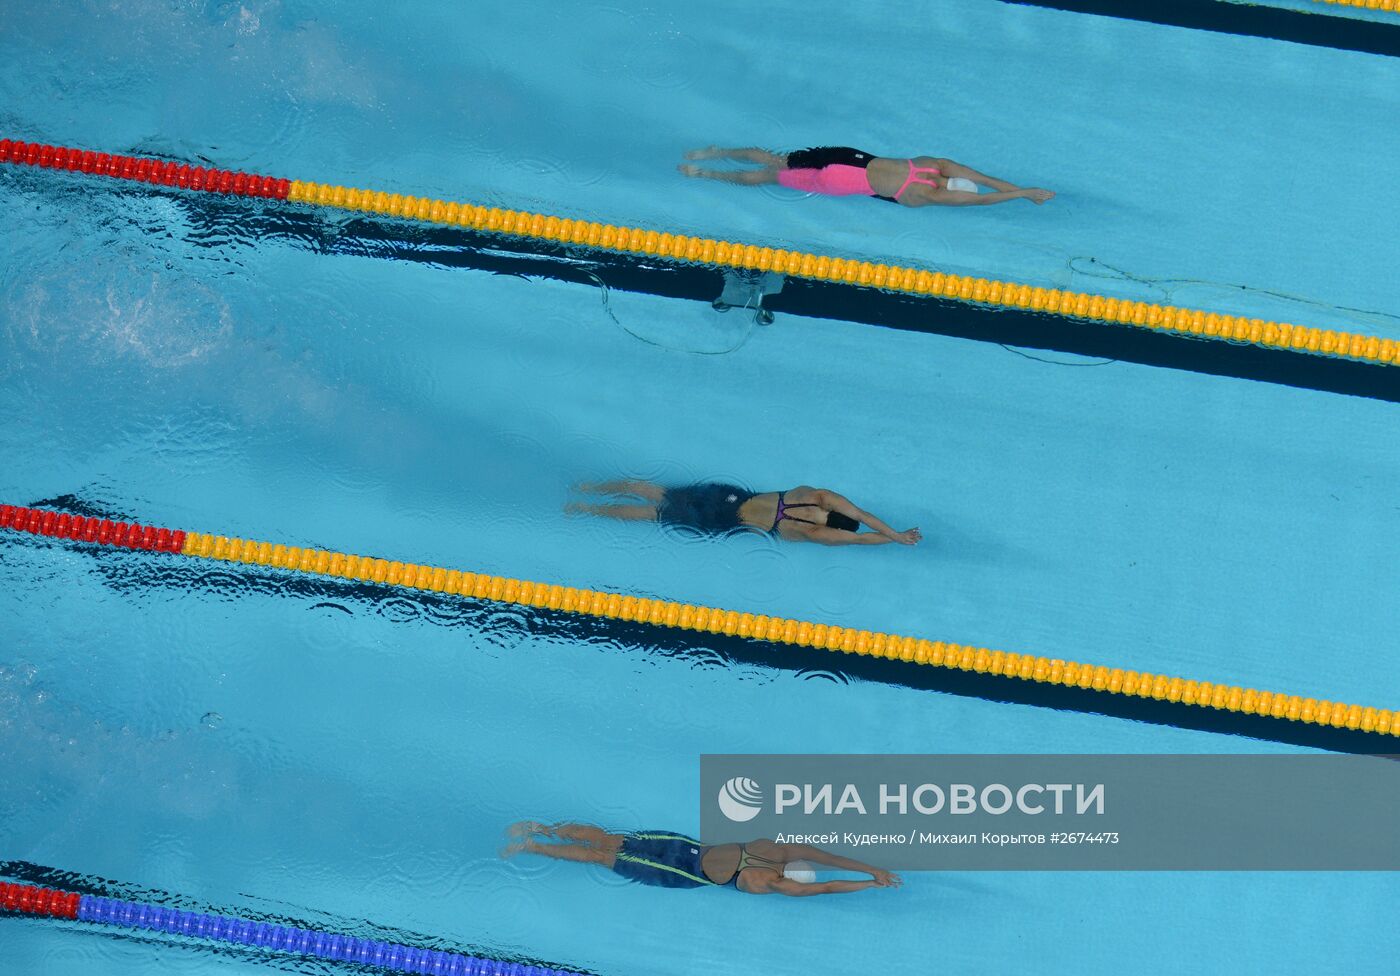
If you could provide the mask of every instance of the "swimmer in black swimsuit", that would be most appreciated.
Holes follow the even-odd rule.
[[[615,481],[577,486],[578,491],[634,498],[641,501],[608,503],[572,502],[565,506],[565,512],[597,515],[625,520],[658,521],[704,535],[726,535],[738,531],[761,531],[789,541],[804,541],[833,546],[846,545],[916,544],[923,538],[918,527],[898,532],[877,517],[859,508],[837,492],[802,485],[784,492],[753,493],[737,485],[715,482],[669,487],[643,481]],[[874,531],[860,532],[862,524]]]
[[[781,844],[765,839],[745,843],[708,846],[684,834],[667,831],[610,832],[594,826],[570,823],[550,826],[523,820],[508,829],[514,840],[501,851],[504,858],[523,851],[563,860],[601,865],[637,883],[670,888],[731,887],[749,894],[775,893],[798,897],[831,893],[851,893],[874,887],[899,887],[903,880],[896,874],[807,845]],[[869,880],[800,881],[790,876],[816,865],[871,875]],[[795,871],[796,862],[807,862]]]

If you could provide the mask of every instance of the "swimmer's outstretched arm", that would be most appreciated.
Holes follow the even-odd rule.
[[[1010,191],[1000,191],[981,194],[961,191],[939,190],[932,192],[930,203],[935,205],[956,206],[983,206],[1003,203],[1018,199],[1028,199],[1037,204],[1041,204],[1055,195],[1052,191],[1041,188],[1020,188]]]
[[[940,170],[944,176],[967,179],[982,186],[986,186],[997,191],[1009,192],[1018,190],[1022,188],[1014,184],[979,172],[971,168],[952,160],[940,158],[938,162]]]
[[[819,526],[807,532],[806,539],[826,546],[883,545],[896,541],[877,532],[861,533]]]
[[[826,540],[818,537],[821,533],[813,533],[817,541],[827,544],[860,544],[873,545],[895,542],[911,545],[921,540],[921,534],[917,528],[898,532],[874,515],[856,506],[848,499],[836,492],[824,489],[818,491],[821,504],[828,509],[839,513],[871,528],[875,534],[869,535],[857,535],[839,530],[831,530],[846,538],[844,542]]]
[[[880,868],[806,844],[782,844],[781,855],[786,861],[801,860],[849,871],[868,874],[877,883],[889,886],[897,886],[903,883],[899,876]]]
[[[811,883],[804,883],[785,878],[781,878],[770,883],[765,890],[769,892],[795,897],[802,897],[826,894],[851,893],[883,886],[874,880],[839,880]]]

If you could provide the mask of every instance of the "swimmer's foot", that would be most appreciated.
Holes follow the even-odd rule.
[[[532,835],[538,834],[543,835],[552,835],[553,831],[552,827],[532,820],[523,820],[511,824],[507,829],[508,836],[515,838],[527,838]]]
[[[567,502],[563,507],[564,513],[570,515],[591,514],[593,511],[593,506],[588,503],[575,501]]]
[[[704,172],[700,167],[687,164],[680,164],[677,168],[679,172],[688,177],[694,178],[698,178],[702,176]]]
[[[724,149],[712,145],[704,148],[690,150],[684,153],[683,158],[690,160],[706,160],[718,158],[724,155]]]

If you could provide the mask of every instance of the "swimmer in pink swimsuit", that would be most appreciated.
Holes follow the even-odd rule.
[[[687,160],[725,159],[759,164],[762,168],[754,170],[706,170],[687,162],[678,168],[684,175],[746,185],[776,184],[810,193],[834,196],[861,195],[870,196],[911,207],[988,205],[1024,198],[1040,205],[1056,194],[1043,188],[1024,188],[978,172],[949,159],[923,156],[905,159],[879,157],[848,147],[815,147],[781,155],[757,148],[709,148],[686,153]],[[992,192],[978,193],[977,186],[988,187]]]

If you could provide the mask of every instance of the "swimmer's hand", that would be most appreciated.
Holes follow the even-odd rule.
[[[1055,196],[1055,192],[1042,188],[1029,188],[1025,190],[1025,198],[1030,200],[1038,205],[1042,204]]]
[[[888,538],[892,541],[902,544],[911,546],[916,544],[922,540],[922,535],[920,530],[916,527],[904,531],[891,534]]]
[[[902,886],[902,878],[896,874],[882,869],[874,869],[870,872],[875,886],[896,888]]]

